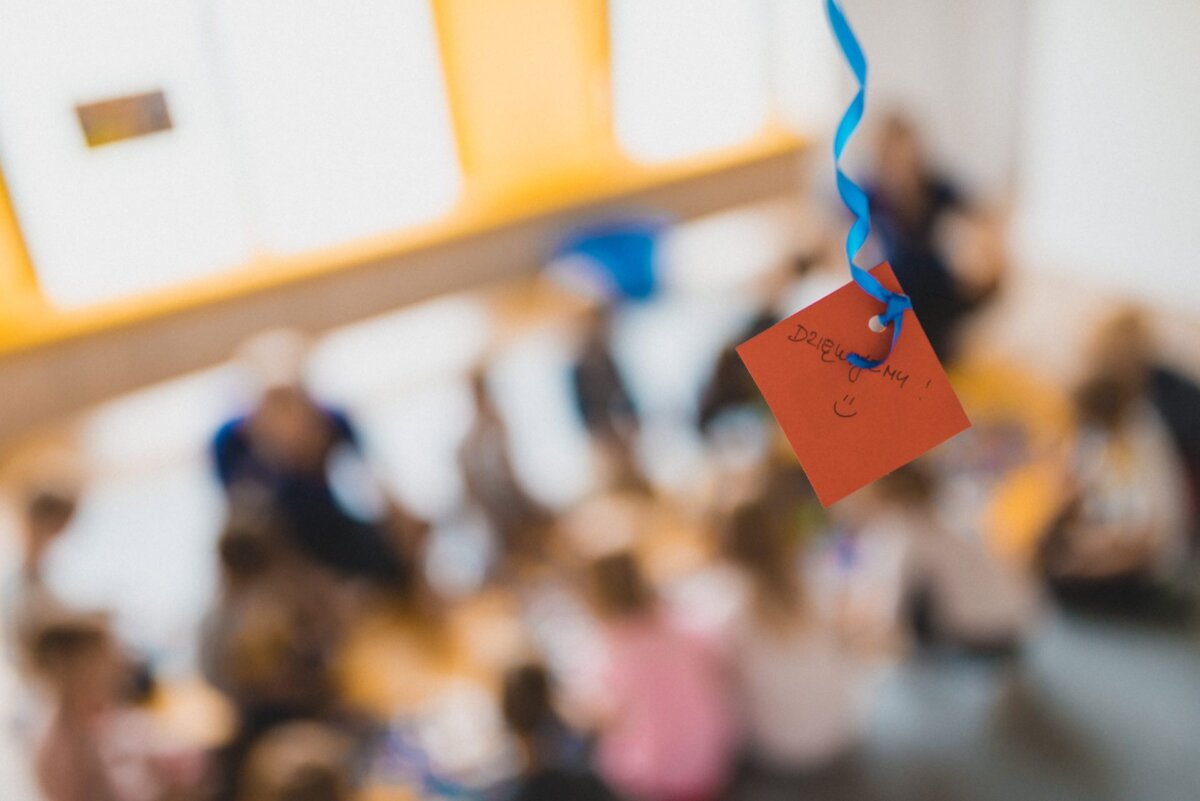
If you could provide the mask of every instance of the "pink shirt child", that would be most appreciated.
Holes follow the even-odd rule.
[[[606,685],[613,710],[599,741],[598,766],[605,779],[618,791],[640,801],[701,801],[715,797],[725,786],[737,741],[735,713],[717,653],[696,638],[680,631],[658,613],[609,622],[604,629],[608,655]]]

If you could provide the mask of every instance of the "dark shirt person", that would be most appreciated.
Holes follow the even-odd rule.
[[[508,429],[489,391],[484,371],[478,369],[470,378],[475,411],[475,421],[459,449],[459,462],[468,496],[480,509],[500,542],[505,558],[541,558],[546,530],[553,518],[552,513],[527,493],[518,477],[510,453]]]
[[[712,370],[701,391],[698,403],[696,423],[701,433],[709,433],[716,421],[727,412],[763,404],[762,397],[736,350],[739,345],[772,327],[787,315],[779,311],[779,298],[787,296],[797,283],[813,275],[818,267],[822,253],[814,252],[797,256],[768,276],[754,316],[720,349]]]
[[[892,117],[884,125],[880,141],[876,171],[868,191],[874,233],[878,235],[886,257],[904,290],[912,300],[914,310],[937,355],[944,361],[954,357],[962,323],[995,293],[998,283],[994,278],[982,287],[972,287],[958,276],[939,240],[945,222],[954,216],[971,212],[961,190],[950,180],[934,171],[926,162],[916,131],[909,122],[899,117]]]
[[[321,407],[299,386],[284,385],[267,389],[257,407],[249,415],[233,419],[222,426],[214,437],[212,451],[217,475],[227,494],[244,482],[266,490],[280,514],[287,536],[303,551],[321,563],[341,573],[387,583],[404,579],[407,570],[387,534],[387,520],[363,520],[351,514],[336,497],[328,476],[329,461],[339,448],[359,449],[359,439],[346,414]]]
[[[524,763],[521,773],[503,797],[512,801],[615,801],[615,796],[588,766],[581,736],[569,728],[554,710],[550,677],[543,666],[536,664],[526,664],[511,670],[505,677],[502,699],[503,714],[509,729],[518,740]]]
[[[1195,381],[1174,367],[1165,363],[1159,354],[1150,325],[1145,315],[1136,308],[1128,307],[1118,311],[1098,328],[1090,345],[1089,358],[1096,373],[1137,387],[1153,407],[1168,433],[1183,467],[1189,494],[1190,527],[1193,543],[1200,546],[1200,388]]]
[[[1191,527],[1193,539],[1200,543],[1200,385],[1178,371],[1161,364],[1155,364],[1150,367],[1148,379],[1148,394],[1171,436],[1184,465],[1190,490],[1192,519]]]
[[[604,308],[595,312],[589,320],[584,343],[572,371],[571,377],[576,405],[585,428],[594,438],[628,443],[638,428],[638,410],[621,374],[613,354],[611,344],[611,313]]]

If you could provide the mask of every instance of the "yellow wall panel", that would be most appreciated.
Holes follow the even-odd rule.
[[[602,0],[434,0],[449,94],[456,121],[463,167],[478,192],[502,195],[555,185],[599,169],[616,155],[610,131],[606,9]]]
[[[298,284],[345,271],[416,257],[532,220],[582,216],[592,209],[663,188],[665,207],[690,214],[689,184],[793,155],[801,141],[776,125],[736,147],[657,165],[638,165],[619,151],[612,132],[607,7],[605,0],[431,0],[441,49],[449,103],[463,171],[464,192],[456,208],[442,217],[403,229],[294,256],[261,256],[239,268],[147,294],[74,310],[54,309],[43,300],[0,176],[0,355],[103,332],[116,334],[142,322],[262,294],[268,301],[287,284]],[[459,270],[479,273],[480,265],[461,264]],[[713,200],[701,193],[704,208],[713,208]],[[183,324],[196,315],[178,315]]]

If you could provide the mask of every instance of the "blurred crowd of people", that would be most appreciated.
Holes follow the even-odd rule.
[[[494,554],[483,581],[468,596],[447,594],[427,574],[435,527],[372,483],[360,432],[349,414],[312,396],[298,375],[266,383],[252,408],[215,432],[210,457],[228,506],[217,550],[221,586],[199,636],[200,672],[233,709],[233,724],[219,745],[199,747],[161,729],[152,708],[165,689],[145,662],[116,639],[104,615],[66,607],[41,579],[41,554],[69,529],[80,487],[41,484],[24,498],[24,561],[8,601],[8,627],[23,673],[40,689],[26,704],[41,789],[49,801],[347,801],[352,798],[629,799],[636,801],[714,801],[745,781],[805,786],[818,798],[852,785],[880,671],[918,653],[994,663],[998,683],[1020,670],[1022,646],[1034,635],[1048,600],[1176,615],[1190,604],[1200,481],[1200,389],[1182,373],[1158,361],[1148,320],[1129,309],[1098,326],[1063,439],[1038,453],[1019,433],[981,421],[975,430],[826,511],[821,508],[731,348],[799,308],[795,302],[833,281],[818,252],[790,258],[766,286],[759,311],[715,361],[694,418],[714,468],[713,485],[684,498],[656,486],[641,462],[639,405],[613,352],[613,309],[601,303],[580,322],[571,393],[602,470],[593,494],[576,509],[552,509],[525,486],[513,462],[505,419],[492,394],[487,364],[468,377],[475,417],[458,454],[467,501],[488,524]],[[899,118],[885,125],[870,194],[879,240],[938,353],[952,368],[959,358],[962,328],[1003,288],[1005,256],[993,219],[927,163],[911,125]],[[411,677],[415,701],[383,710],[362,702],[344,655],[370,621],[413,634],[416,650],[453,677],[468,647],[454,633],[473,596],[502,597],[519,645],[474,681],[490,700],[494,721],[465,695],[451,715],[435,700],[446,688]],[[1027,548],[999,548],[954,498],[964,480],[989,488],[1034,459],[1042,466],[1052,497]],[[334,462],[359,461],[367,502],[350,503],[330,478]],[[369,669],[407,683],[406,665],[378,660]],[[489,731],[496,748],[477,747]]]

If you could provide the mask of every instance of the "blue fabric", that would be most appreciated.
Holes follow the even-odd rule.
[[[658,290],[657,269],[657,248],[659,235],[664,227],[662,220],[650,218],[630,218],[605,221],[578,229],[569,235],[556,249],[555,257],[582,256],[590,260],[599,271],[609,292],[617,297],[629,300],[645,300],[651,298]]]
[[[251,483],[269,492],[275,508],[284,523],[284,533],[293,544],[326,566],[343,573],[393,583],[403,579],[406,568],[390,544],[382,521],[362,522],[349,514],[335,496],[325,472],[307,473],[281,468],[257,452],[251,440],[246,417],[239,417],[222,425],[212,440],[211,453],[219,480],[227,492],[241,482]],[[346,444],[358,449],[358,437],[347,416],[337,410],[323,410],[334,444]]]
[[[885,304],[885,309],[879,316],[884,326],[893,326],[893,333],[888,353],[882,359],[874,360],[853,353],[847,358],[854,366],[865,369],[877,367],[887,360],[899,339],[905,312],[913,307],[907,295],[891,292],[866,270],[856,265],[854,260],[866,242],[871,228],[869,203],[866,193],[842,171],[840,163],[841,156],[864,114],[867,77],[867,64],[865,56],[849,24],[836,0],[826,0],[827,15],[835,37],[860,86],[858,91],[838,125],[834,142],[834,160],[838,191],[845,205],[854,214],[855,220],[846,239],[846,254],[853,279],[865,293]]]

